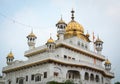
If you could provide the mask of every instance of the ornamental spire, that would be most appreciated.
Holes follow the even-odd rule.
[[[75,12],[72,8],[71,14],[72,12],[72,17],[71,18],[73,22],[74,19],[74,14]]]

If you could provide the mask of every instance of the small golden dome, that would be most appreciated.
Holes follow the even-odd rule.
[[[52,37],[50,37],[47,42],[48,43],[54,43],[54,39],[53,41]]]
[[[105,64],[111,64],[111,62],[107,59],[105,62]]]
[[[61,18],[58,22],[57,24],[67,24],[63,21],[62,16]]]
[[[7,57],[10,58],[14,58],[14,56],[11,50]]]
[[[100,36],[98,36],[95,42],[102,42],[103,44],[103,41],[98,37]]]
[[[35,37],[36,39],[36,36],[33,32],[33,30],[27,37],[27,38],[30,37]]]
[[[78,31],[82,33],[84,33],[84,28],[81,26],[83,25],[81,25],[77,22],[73,20],[70,22],[69,22],[66,28],[66,32],[71,31]]]

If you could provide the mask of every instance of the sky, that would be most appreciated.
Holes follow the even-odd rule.
[[[24,57],[24,53],[27,49],[28,50],[27,40],[26,36],[31,32],[32,28],[37,37],[36,46],[40,46],[45,44],[49,38],[51,32],[52,38],[57,39],[56,35],[57,33],[57,29],[54,25],[60,20],[61,16],[61,14],[63,19],[66,23],[70,22],[71,18],[71,13],[72,7],[75,11],[75,20],[81,24],[84,28],[85,33],[88,31],[92,38],[92,32],[94,32],[96,37],[99,35],[100,38],[104,41],[102,54],[111,61],[112,65],[112,70],[115,74],[115,78],[112,80],[113,82],[120,81],[120,68],[119,64],[120,56],[119,58],[120,52],[120,36],[119,38],[120,32],[120,0],[0,0],[0,51],[0,72],[2,75],[2,67],[6,66],[6,57],[10,51],[11,49],[15,57],[15,60],[24,60],[28,59]]]

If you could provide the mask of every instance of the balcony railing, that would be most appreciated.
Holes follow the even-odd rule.
[[[84,61],[80,60],[67,59],[59,56],[60,57],[57,56],[53,56],[55,55],[51,53],[51,54],[46,53],[46,54],[43,55],[45,56],[38,56],[33,58],[33,59],[26,61],[21,62],[19,63],[15,63],[6,67],[3,68],[3,71],[10,69],[14,69],[15,68],[20,67],[31,64],[45,60],[50,59],[58,61],[69,64],[72,64],[83,65],[98,69],[99,70],[103,70],[106,74],[114,76],[114,73],[113,73],[106,71],[102,65],[98,65]]]

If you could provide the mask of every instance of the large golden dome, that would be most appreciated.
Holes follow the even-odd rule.
[[[70,22],[69,22],[66,28],[66,32],[73,31],[78,31],[82,33],[84,33],[84,28],[81,26],[83,25],[81,25],[77,22],[73,20]]]
[[[74,10],[71,11],[72,15],[71,19],[72,19],[67,25],[65,29],[65,34],[64,35],[65,39],[70,38],[74,36],[78,36],[76,37],[80,38],[85,41],[90,42],[89,37],[90,36],[86,36],[84,33],[84,29],[83,26],[74,20]]]

